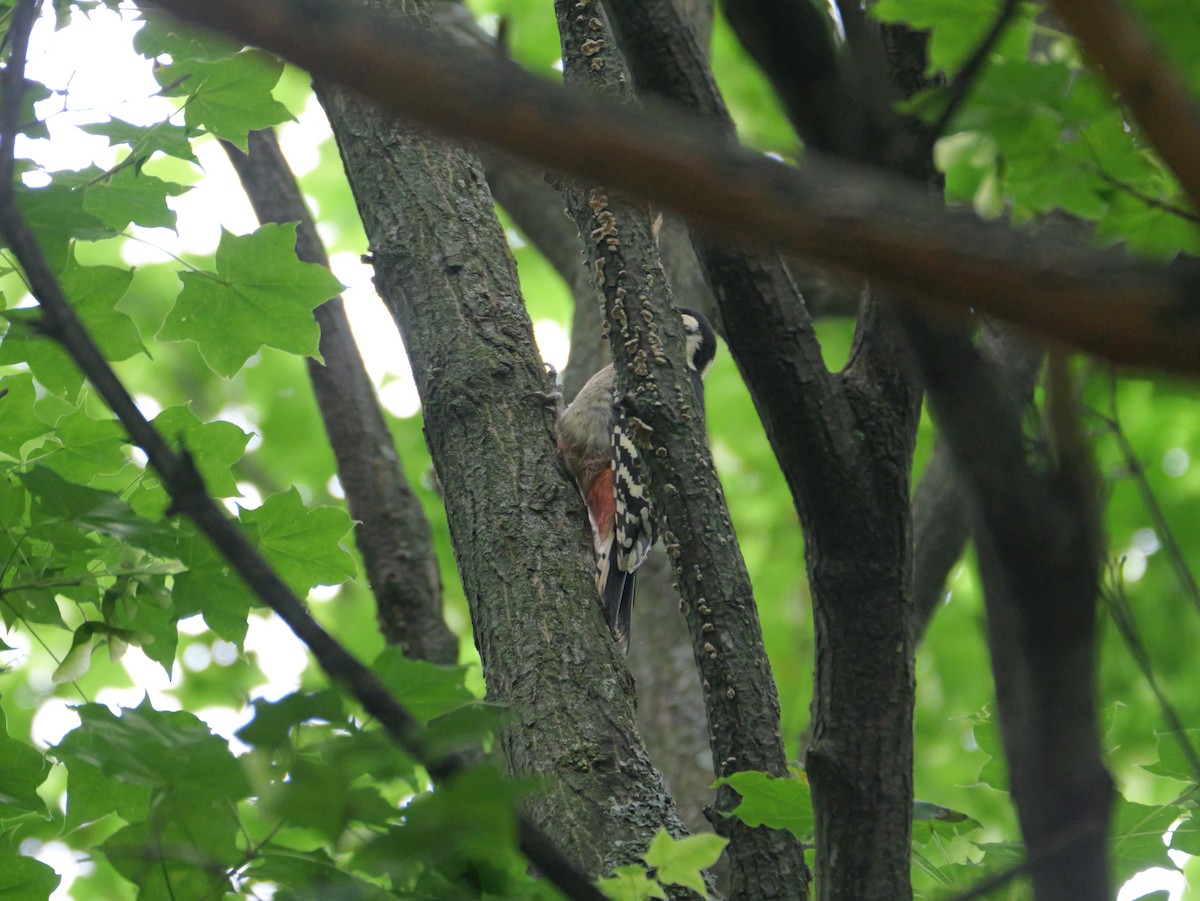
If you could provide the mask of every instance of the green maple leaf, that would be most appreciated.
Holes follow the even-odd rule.
[[[132,277],[132,271],[106,266],[82,266],[69,254],[59,280],[63,290],[75,311],[107,359],[117,361],[126,359],[146,350],[136,326],[128,316],[114,308],[128,290]],[[57,343],[37,330],[35,326],[42,314],[38,307],[6,311],[0,314],[11,322],[0,349],[0,364],[27,362],[40,384],[51,392],[63,397],[74,398],[82,385],[83,376],[71,358]]]
[[[31,139],[50,139],[49,131],[43,119],[38,117],[35,111],[35,105],[54,96],[54,92],[44,84],[25,77],[22,88],[21,109],[17,122],[21,123],[20,133]],[[6,86],[0,85],[0,100],[4,95]]]
[[[302,594],[315,585],[339,583],[356,576],[357,568],[353,558],[339,543],[353,526],[344,510],[332,507],[306,508],[295,487],[287,491],[271,496],[258,509],[241,511],[241,522],[256,526],[261,551],[284,579],[295,591]]]
[[[41,752],[30,746],[8,736],[6,719],[0,710],[0,817],[9,816],[23,812],[34,812],[44,815],[46,811],[45,803],[38,794],[36,790],[50,773],[50,764]]]
[[[246,797],[251,791],[240,764],[222,737],[212,734],[206,723],[186,711],[158,711],[145,699],[138,707],[121,709],[119,715],[113,714],[104,704],[88,703],[75,708],[82,725],[67,734],[52,751],[69,769],[77,760],[99,768],[106,777],[130,784],[165,790],[179,790],[232,801]]]
[[[166,205],[167,196],[178,196],[188,191],[189,187],[165,181],[139,171],[134,167],[128,166],[86,187],[84,192],[83,209],[114,231],[122,231],[132,223],[151,228],[158,227],[175,228],[177,214]]]
[[[184,127],[163,121],[149,127],[138,126],[116,118],[102,122],[79,126],[86,133],[107,137],[111,145],[126,144],[143,160],[158,152],[195,163],[196,159],[191,149],[188,130]]]
[[[67,768],[67,797],[66,828],[71,831],[79,826],[99,820],[114,813],[128,822],[135,822],[145,819],[151,799],[151,789],[146,786],[135,785],[107,776],[96,766],[76,757],[71,760]]]
[[[34,410],[36,395],[32,375],[28,373],[19,373],[0,378],[0,434],[0,455],[17,459],[21,447],[25,442],[46,434],[51,431],[51,426],[39,417]]]
[[[35,859],[23,855],[8,843],[0,844],[0,895],[7,901],[39,901],[49,897],[59,884],[60,878],[51,867]]]
[[[742,801],[731,813],[752,827],[763,825],[771,828],[788,830],[799,839],[803,840],[812,836],[813,818],[808,782],[801,776],[778,778],[760,771],[745,771],[717,780],[716,785],[729,785],[742,796]]]
[[[192,59],[162,67],[154,73],[158,81],[173,96],[187,95],[189,99],[184,109],[185,120],[189,129],[203,129],[246,150],[248,132],[268,127],[292,118],[290,112],[271,94],[283,71],[283,61],[261,50],[245,50],[227,58],[206,60]]]
[[[257,548],[293,591],[302,596],[314,585],[339,583],[355,576],[357,571],[353,557],[338,544],[351,528],[351,523],[345,511],[332,507],[306,508],[295,488],[268,498],[258,509],[241,511],[239,524],[247,538]],[[202,613],[207,624],[220,636],[240,646],[245,636],[248,612],[253,605],[261,603],[228,562],[204,537],[190,527],[184,527],[176,551],[188,570],[175,577],[173,595],[178,619],[196,612]]]
[[[75,172],[55,172],[50,183],[42,187],[28,188],[19,181],[14,185],[15,202],[38,239],[41,248],[53,269],[60,270],[65,266],[69,256],[70,242],[75,239],[94,240],[112,236],[114,232],[84,209],[82,186],[87,177]]]
[[[203,479],[206,491],[214,497],[240,496],[233,467],[242,456],[251,436],[232,423],[221,420],[204,423],[186,406],[177,406],[166,409],[151,422],[177,449],[188,453]],[[140,515],[153,520],[163,517],[171,502],[156,473],[148,471],[129,497],[130,504]]]
[[[57,542],[63,537],[54,528],[61,524],[68,524],[84,534],[93,532],[167,556],[175,549],[176,535],[169,526],[148,521],[136,515],[128,504],[117,494],[69,482],[47,467],[39,465],[17,475],[34,499],[31,508],[35,530],[43,530]]]
[[[189,453],[203,478],[206,490],[214,497],[228,497],[240,494],[231,467],[242,457],[251,436],[232,423],[226,421],[202,422],[187,406],[176,406],[164,410],[153,420],[153,424],[160,432]]]
[[[162,16],[146,15],[140,28],[133,40],[133,50],[150,60],[163,56],[170,56],[173,61],[194,60],[212,61],[227,58],[238,52],[239,46],[225,37],[208,32],[189,28],[180,28],[175,20]]]
[[[322,266],[300,262],[295,256],[295,223],[282,225],[265,225],[246,237],[223,232],[215,257],[215,273],[191,272],[180,274],[184,286],[159,335],[162,340],[194,340],[206,362],[217,374],[231,378],[263,344],[296,354],[318,357],[319,329],[310,311],[339,293],[342,286],[330,272]]]
[[[128,463],[122,447],[128,440],[126,430],[114,419],[92,419],[82,406],[74,412],[58,420],[54,433],[62,446],[60,450],[46,457],[44,464],[69,481],[87,484],[95,475],[115,473]]]
[[[239,825],[236,811],[225,797],[192,791],[174,791],[155,802],[150,820],[128,825],[105,840],[99,848],[117,872],[137,886],[139,901],[180,901],[184,899],[229,898],[229,875],[242,861],[244,853],[238,848]]]
[[[1185,782],[1195,783],[1200,776],[1194,770],[1184,750],[1185,745],[1195,746],[1200,740],[1200,729],[1188,729],[1181,732],[1172,732],[1160,733],[1157,737],[1157,745],[1158,761],[1141,767],[1154,774]]]
[[[465,665],[439,665],[424,661],[407,659],[395,646],[384,650],[372,664],[372,670],[408,711],[423,722],[462,707],[475,701],[474,695],[466,688],[464,682],[469,667]]]
[[[194,526],[181,527],[178,555],[188,569],[175,577],[173,596],[178,617],[183,618],[197,612],[202,614],[207,625],[220,637],[241,647],[246,634],[249,611],[257,598],[228,562]],[[257,546],[257,534],[252,530],[246,528],[247,538]]]
[[[707,889],[704,882],[702,871],[714,865],[728,842],[722,837],[712,834],[700,834],[676,840],[663,829],[659,829],[643,858],[647,865],[656,869],[656,879],[667,886],[672,884],[685,886],[703,897],[707,897]]]
[[[667,897],[661,885],[649,876],[643,867],[634,865],[615,868],[612,875],[595,881],[597,885],[612,901],[656,901]]]
[[[275,702],[260,698],[253,701],[255,715],[252,721],[237,732],[237,737],[245,743],[255,746],[277,748],[287,744],[292,727],[314,719],[335,723],[344,723],[346,717],[341,693],[331,688],[313,693],[292,692]]]

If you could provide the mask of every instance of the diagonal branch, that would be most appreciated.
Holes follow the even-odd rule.
[[[945,92],[944,106],[937,119],[929,129],[929,140],[935,141],[942,136],[947,126],[958,112],[995,47],[1018,9],[1018,0],[1003,0],[1003,5],[988,31],[955,76]]]
[[[181,0],[156,0],[163,9],[272,50],[318,74],[327,74],[420,122],[467,139],[488,142],[525,158],[661,202],[705,225],[879,279],[924,297],[936,296],[943,308],[982,311],[1117,362],[1182,372],[1200,372],[1200,318],[1192,314],[1199,266],[1182,260],[1167,268],[1131,262],[1119,254],[1091,252],[1043,238],[1035,240],[965,213],[947,212],[935,198],[897,178],[810,154],[799,172],[737,147],[697,125],[693,119],[661,110],[637,113],[606,102],[584,100],[494,59],[465,56],[422,32],[385,23],[345,5],[318,1],[261,0],[252,5],[226,0],[196,4]]]
[[[389,643],[397,644],[407,657],[442,663],[457,662],[457,638],[443,621],[441,587],[429,522],[401,467],[394,444],[352,334],[341,296],[313,311],[321,330],[320,351],[324,362],[305,360],[352,518],[356,521],[355,536],[375,598],[382,632]],[[300,260],[330,266],[310,213],[272,130],[250,133],[248,155],[226,142],[222,143],[261,222],[297,222],[297,254]]]
[[[276,612],[309,649],[330,678],[342,684],[385,729],[397,745],[424,766],[434,780],[450,779],[464,768],[459,756],[434,754],[419,722],[395,700],[369,669],[351,655],[310,616],[302,603],[207,493],[202,478],[188,454],[172,449],[160,433],[147,421],[75,313],[23,217],[15,207],[12,174],[14,170],[13,152],[20,108],[28,34],[35,17],[37,0],[19,0],[9,32],[14,36],[5,78],[0,116],[0,231],[21,266],[44,315],[43,330],[68,352],[129,433],[133,443],[145,452],[172,500],[173,509],[189,517],[259,597]],[[605,896],[559,851],[554,842],[524,815],[518,812],[518,833],[521,850],[567,897],[589,901],[604,901]]]
[[[1133,16],[1116,0],[1053,0],[1052,5],[1080,41],[1084,50],[1103,75],[1120,93],[1138,123],[1167,165],[1176,175],[1195,208],[1200,210],[1200,156],[1196,153],[1200,143],[1200,110],[1176,68],[1169,63]]]

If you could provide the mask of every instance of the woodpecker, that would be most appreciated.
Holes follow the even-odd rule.
[[[558,419],[556,426],[559,450],[569,471],[577,482],[588,510],[596,553],[596,583],[614,639],[628,652],[635,576],[658,536],[651,500],[646,492],[639,452],[630,432],[626,412],[618,394],[614,367],[610,364],[594,374]],[[694,311],[683,309],[681,315],[685,331],[687,363],[700,409],[703,413],[703,379],[716,353],[715,333],[706,318]]]

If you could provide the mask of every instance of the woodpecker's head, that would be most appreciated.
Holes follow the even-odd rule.
[[[715,334],[711,325],[703,315],[688,309],[680,309],[685,331],[686,349],[688,366],[702,378],[705,376],[714,358],[717,348]]]

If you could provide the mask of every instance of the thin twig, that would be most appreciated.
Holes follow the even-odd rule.
[[[1156,675],[1150,655],[1137,629],[1132,609],[1125,592],[1124,583],[1117,568],[1111,585],[1100,592],[1109,610],[1125,645],[1141,671],[1155,697],[1166,723],[1192,771],[1195,780],[1200,783],[1200,755],[1187,735],[1186,729],[1175,707],[1166,694]]]
[[[275,611],[310,650],[329,677],[341,683],[385,729],[396,744],[424,766],[434,780],[446,780],[465,769],[459,756],[433,754],[422,725],[393,697],[377,678],[314,620],[297,597],[208,494],[192,458],[186,451],[175,452],[143,415],[74,312],[31,231],[16,208],[11,176],[14,170],[14,132],[18,125],[29,31],[35,18],[37,0],[19,0],[13,27],[13,49],[5,75],[5,89],[0,116],[0,230],[26,274],[45,317],[44,330],[64,347],[126,428],[134,444],[143,449],[172,500],[171,511],[186,514],[262,600]],[[605,901],[605,896],[591,882],[524,813],[516,813],[520,848],[534,865],[569,898]]]
[[[1200,612],[1200,587],[1187,562],[1186,557],[1147,479],[1144,467],[1124,432],[1116,415],[1114,397],[1114,408],[1112,416],[1105,416],[1095,411],[1090,412],[1107,426],[1116,442],[1127,471],[1133,479],[1144,506],[1150,517],[1156,533],[1182,587],[1196,609]]]
[[[3,106],[0,110],[0,190],[6,194],[11,192],[15,169],[15,144],[20,116],[20,106],[25,90],[25,65],[31,31],[37,18],[39,3],[34,0],[23,0],[14,8],[12,21],[5,35],[5,40],[11,44],[9,59],[3,73]]]
[[[1102,169],[1098,168],[1098,173],[1101,179],[1113,187],[1133,197],[1149,207],[1178,217],[1190,222],[1200,224],[1200,215],[1190,210],[1178,207],[1168,202],[1145,193],[1132,185],[1118,179]]]
[[[988,32],[958,72],[945,92],[946,104],[942,112],[930,129],[930,140],[935,140],[942,135],[947,126],[960,109],[988,58],[1006,29],[1018,7],[1018,0],[1004,0],[1003,6]]]

